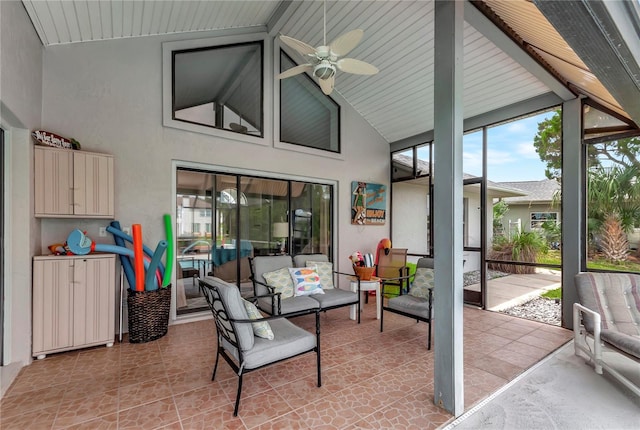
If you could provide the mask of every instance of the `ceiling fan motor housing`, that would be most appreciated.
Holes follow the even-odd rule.
[[[316,77],[320,79],[326,79],[330,78],[334,76],[336,72],[336,68],[329,60],[324,60],[314,67],[313,74]]]

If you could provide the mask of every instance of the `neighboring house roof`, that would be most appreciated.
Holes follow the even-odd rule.
[[[503,199],[509,204],[523,204],[546,203],[551,203],[556,192],[559,192],[560,188],[560,184],[555,180],[544,179],[546,180],[534,181],[499,182],[498,184],[510,188],[514,188],[522,191],[523,195],[516,197],[510,197]]]

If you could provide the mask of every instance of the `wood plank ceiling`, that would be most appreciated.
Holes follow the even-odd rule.
[[[358,76],[339,72],[336,79],[336,91],[350,104],[390,143],[433,130],[434,1],[355,1],[327,1],[327,42],[350,30],[361,28],[366,32],[363,41],[347,56],[371,63],[380,68],[380,73],[373,76]],[[83,1],[38,1],[24,0],[24,5],[45,47],[51,45],[176,33],[193,32],[194,38],[203,37],[203,31],[253,27],[258,31],[287,35],[315,46],[323,45],[323,3],[319,1],[288,2],[270,1]],[[513,59],[475,28],[465,21],[464,37],[464,117],[469,118],[550,92],[550,86]],[[533,4],[524,0],[479,2],[497,16],[528,40],[533,40],[544,58],[546,52],[553,52],[553,59],[548,59],[546,66],[555,66],[554,72],[566,85],[573,83],[572,90],[594,95],[600,101],[624,116],[624,111],[569,47],[548,23]],[[556,64],[558,57],[573,66],[564,69]]]

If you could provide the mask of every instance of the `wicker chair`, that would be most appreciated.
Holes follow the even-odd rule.
[[[274,316],[260,319],[250,319],[237,287],[218,278],[206,277],[199,280],[200,287],[214,316],[217,332],[217,352],[212,377],[214,381],[220,357],[224,359],[238,376],[238,386],[234,410],[235,417],[238,413],[244,374],[309,352],[315,352],[317,364],[317,387],[321,386],[320,326],[319,312],[316,308],[295,314]],[[286,317],[297,316],[315,312],[316,326],[315,335],[291,323]],[[254,335],[254,324],[267,322],[272,334],[272,340]]]

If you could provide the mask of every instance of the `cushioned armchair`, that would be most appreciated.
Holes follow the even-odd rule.
[[[608,364],[603,353],[605,349],[624,355],[637,363],[637,374],[640,375],[640,275],[617,273],[590,273],[580,273],[575,276],[576,286],[579,303],[573,304],[574,345],[576,356],[583,352],[594,364],[596,373],[602,374],[604,369],[615,378],[640,397],[640,387],[612,366]],[[587,342],[587,338],[591,340],[592,346]]]
[[[252,303],[244,300],[236,286],[214,277],[206,277],[199,280],[200,287],[214,316],[217,332],[217,353],[211,380],[215,380],[216,373],[220,356],[226,361],[238,376],[238,386],[234,410],[235,417],[238,413],[244,374],[293,357],[310,352],[316,352],[317,370],[317,386],[321,387],[320,332],[319,311],[315,309],[300,312],[292,316],[315,313],[316,323],[316,331],[315,335],[295,325],[282,316],[263,317]]]
[[[416,273],[413,277],[403,276],[393,280],[392,286],[395,287],[393,292],[395,295],[395,290],[399,282],[399,295],[395,297],[391,297],[385,300],[386,293],[385,290],[386,283],[382,281],[382,309],[380,321],[380,331],[383,332],[384,316],[385,311],[394,313],[415,319],[418,322],[422,321],[428,323],[428,331],[427,348],[431,349],[431,322],[433,318],[433,260],[430,258],[420,258],[417,263]]]

